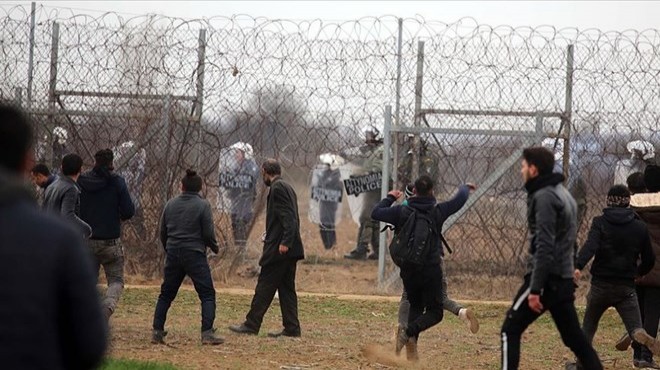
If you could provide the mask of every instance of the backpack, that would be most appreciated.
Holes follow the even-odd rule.
[[[441,242],[445,245],[451,254],[451,251],[445,239],[437,229],[436,221],[433,217],[436,211],[435,209],[429,213],[425,213],[408,206],[404,206],[402,210],[402,218],[406,218],[404,224],[394,230],[394,236],[389,248],[390,254],[393,261],[396,265],[400,267],[405,264],[424,265],[427,261],[429,252],[436,238],[440,238]]]

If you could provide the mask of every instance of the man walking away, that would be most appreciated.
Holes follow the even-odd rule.
[[[398,332],[396,344],[397,356],[404,346],[408,346],[408,359],[417,360],[416,344],[420,333],[438,324],[443,318],[443,302],[441,258],[442,253],[441,232],[444,221],[463,206],[467,200],[470,192],[476,188],[470,184],[461,186],[457,195],[449,201],[438,204],[433,194],[433,182],[429,176],[423,175],[414,182],[414,196],[409,198],[406,206],[399,205],[391,206],[403,193],[398,190],[393,190],[373,208],[371,217],[375,220],[395,225],[395,237],[389,250],[399,266],[405,292],[410,305],[406,329]],[[396,260],[394,243],[400,239],[405,241],[402,247],[414,251],[415,258]]]
[[[206,247],[210,248],[214,253],[218,253],[219,249],[215,236],[213,220],[210,203],[199,195],[202,187],[202,178],[194,171],[188,169],[182,180],[182,194],[168,202],[162,214],[160,225],[160,238],[167,255],[164,273],[164,279],[154,314],[152,340],[152,344],[164,344],[164,338],[167,333],[164,329],[167,313],[186,275],[190,277],[201,302],[202,325],[201,330],[201,336],[202,344],[217,345],[224,343],[224,339],[216,336],[213,326],[216,308],[215,291],[208,262],[206,256]]]
[[[545,310],[549,310],[562,338],[563,343],[571,349],[586,370],[599,370],[603,369],[597,354],[581,330],[574,304],[574,296],[573,267],[577,228],[577,204],[563,184],[564,179],[563,175],[552,172],[555,160],[552,152],[542,147],[532,147],[524,150],[521,171],[527,192],[528,220],[531,241],[529,251],[528,271],[523,284],[513,301],[513,305],[508,311],[501,330],[502,370],[519,369],[521,335]]]
[[[295,279],[297,262],[304,258],[304,251],[300,233],[300,222],[297,203],[297,196],[293,188],[287,183],[281,179],[281,166],[275,159],[268,159],[262,166],[261,172],[264,184],[270,188],[267,200],[266,223],[266,231],[262,256],[259,262],[261,269],[251,306],[244,323],[230,326],[230,330],[237,333],[255,335],[259,332],[264,316],[277,292],[279,297],[283,326],[283,331],[267,334],[272,337],[286,336],[291,337],[301,337],[301,330],[298,316],[297,295],[295,289]]]
[[[587,305],[583,323],[583,329],[588,341],[592,343],[600,319],[608,308],[613,307],[617,310],[630,336],[654,352],[660,351],[660,344],[643,329],[634,282],[635,277],[646,275],[652,268],[655,262],[647,227],[629,207],[630,199],[630,191],[623,185],[615,185],[609,191],[607,197],[607,208],[603,209],[603,214],[593,219],[587,240],[578,256],[575,274],[576,281],[580,279],[581,271],[593,257],[595,259],[591,267],[592,282],[587,298]],[[582,369],[578,361],[577,368]],[[641,260],[639,267],[637,260]]]
[[[44,200],[43,208],[48,211],[60,214],[69,221],[80,231],[80,235],[86,238],[90,238],[92,230],[90,226],[85,222],[79,218],[80,210],[80,190],[76,182],[80,176],[83,162],[82,158],[76,154],[67,154],[62,158],[61,175],[53,184],[46,189]]]
[[[97,274],[101,264],[104,269],[108,286],[104,300],[105,314],[108,319],[114,312],[122,293],[124,285],[124,253],[120,238],[121,234],[121,222],[129,220],[135,213],[134,205],[128,192],[125,180],[114,173],[113,160],[113,154],[110,149],[99,150],[95,155],[95,165],[93,169],[81,175],[78,181],[81,188],[80,207],[81,218],[92,227],[92,235],[89,242],[91,251],[94,257]]]
[[[0,104],[0,282],[0,366],[4,369],[92,369],[98,367],[107,345],[106,328],[98,298],[90,259],[79,233],[64,221],[40,211],[21,177],[27,175],[33,163],[32,139],[34,135],[28,119],[17,109]]]

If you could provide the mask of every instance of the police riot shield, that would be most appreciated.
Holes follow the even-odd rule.
[[[256,187],[259,174],[258,167],[253,158],[246,157],[245,153],[238,149],[233,147],[221,149],[219,159],[219,193],[217,206],[220,211],[234,215],[245,216],[252,214],[252,208],[256,195]]]
[[[351,214],[353,221],[359,225],[361,219],[365,219],[368,212],[370,216],[372,208],[379,199],[382,186],[382,172],[365,172],[363,167],[350,163],[340,166],[340,172]]]
[[[341,179],[340,170],[331,168],[331,166],[326,164],[319,164],[312,170],[310,178],[310,190],[311,198],[309,204],[309,208],[308,217],[311,222],[320,226],[326,230],[334,230],[336,224],[340,222],[342,211],[343,187]]]

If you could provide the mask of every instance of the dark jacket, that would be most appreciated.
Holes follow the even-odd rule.
[[[300,234],[300,222],[297,201],[297,195],[292,187],[278,177],[274,179],[270,186],[270,189],[267,200],[266,223],[266,234],[263,249],[263,253],[259,262],[260,266],[264,266],[286,260],[299,260],[304,259],[304,250]],[[288,252],[284,254],[279,253],[279,245],[283,245],[289,248]]]
[[[459,187],[458,192],[453,198],[446,202],[438,203],[433,196],[424,197],[414,196],[408,199],[407,206],[426,213],[435,212],[438,232],[442,232],[442,228],[445,221],[453,214],[460,210],[466,202],[469,196],[469,189],[467,185]],[[375,220],[385,222],[394,225],[395,228],[401,227],[406,221],[402,215],[403,205],[391,206],[396,200],[393,196],[389,195],[380,201],[372,210],[371,217]],[[439,264],[444,251],[439,237],[429,251],[428,265]]]
[[[42,206],[44,210],[57,214],[61,214],[66,219],[72,223],[80,232],[83,237],[87,238],[91,236],[92,228],[79,217],[80,211],[80,191],[77,184],[70,177],[62,176],[57,179],[53,184],[47,187],[44,197],[44,201]]]
[[[185,192],[177,197],[170,200],[166,205],[163,212],[160,223],[160,237],[163,247],[167,250],[182,248],[197,250],[204,252],[208,246],[213,252],[218,253],[219,248],[215,235],[213,219],[210,205],[208,201],[204,199],[196,192]]]
[[[650,272],[637,281],[637,285],[657,287],[660,287],[660,193],[651,193],[647,194],[636,194],[631,197],[631,205],[633,209],[646,224],[648,229],[655,258],[655,262],[654,266]]]
[[[62,220],[39,210],[34,200],[29,197],[29,192],[16,185],[6,176],[0,176],[0,289],[0,367],[4,369],[91,369],[100,363],[106,346],[106,326],[96,288],[96,276],[92,270],[90,256],[83,243],[79,232]]]
[[[577,229],[577,204],[563,184],[564,176],[554,173],[549,175],[539,176],[527,182],[524,186],[528,192],[527,204],[528,208],[528,225],[531,239],[529,251],[528,268],[528,274],[531,274],[530,293],[539,295],[550,278],[573,279]]]
[[[634,287],[634,278],[648,273],[653,267],[655,260],[647,227],[636,215],[631,208],[605,208],[602,216],[598,216],[593,219],[587,240],[578,255],[576,268],[582,270],[591,259],[596,256],[590,270],[594,280],[601,280],[625,284]],[[641,262],[638,267],[638,261],[641,255]]]
[[[80,204],[80,215],[83,221],[87,222],[92,228],[92,239],[104,240],[120,238],[121,233],[121,222],[130,219],[135,214],[135,208],[130,196],[124,178],[104,169],[95,168],[83,174],[77,179],[81,189]]]

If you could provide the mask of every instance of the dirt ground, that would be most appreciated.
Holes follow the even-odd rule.
[[[182,288],[169,313],[166,328],[169,332],[167,346],[149,344],[152,315],[158,292],[156,287],[127,287],[118,310],[111,320],[111,342],[110,357],[170,363],[181,369],[379,369],[401,368],[424,369],[498,369],[500,360],[499,330],[507,304],[471,304],[481,322],[481,330],[477,335],[470,334],[465,324],[451,314],[446,314],[442,323],[421,335],[419,347],[421,361],[415,365],[393,354],[393,337],[396,321],[397,301],[396,297],[308,295],[300,294],[299,307],[303,338],[268,338],[265,333],[280,329],[281,321],[277,299],[267,314],[259,336],[242,336],[228,332],[227,325],[243,321],[251,299],[250,290],[218,291],[216,325],[227,343],[216,347],[201,346],[199,337],[200,311],[197,295],[188,287]],[[550,318],[546,315],[533,324],[523,338],[521,369],[561,369],[572,356],[562,344]],[[623,369],[631,366],[631,352],[616,352],[612,345],[624,329],[614,311],[608,311],[602,320],[595,341],[595,345],[607,369]]]

